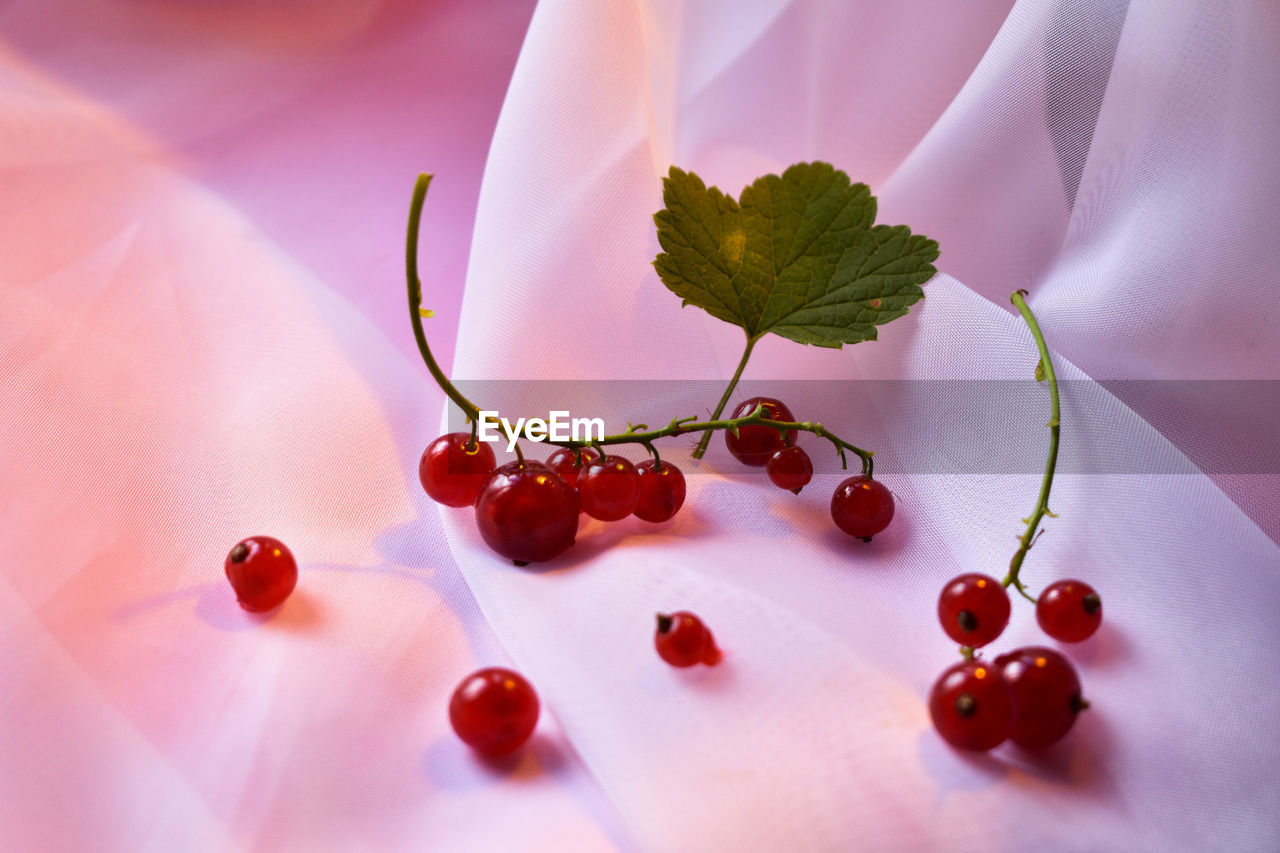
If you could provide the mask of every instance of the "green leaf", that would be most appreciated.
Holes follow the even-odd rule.
[[[934,275],[939,244],[902,226],[873,225],[877,205],[866,184],[851,184],[847,175],[824,162],[794,164],[780,176],[767,174],[742,191],[740,203],[713,186],[708,189],[698,175],[672,167],[664,183],[664,209],[655,215],[661,252],[653,263],[664,284],[689,304],[697,305],[721,320],[740,326],[752,341],[769,332],[803,343],[835,348],[877,337],[876,326],[902,316],[923,294],[920,285]]]

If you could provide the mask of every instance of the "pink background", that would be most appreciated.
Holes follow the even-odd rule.
[[[824,352],[772,338],[759,345],[748,378],[1024,379],[1035,359],[1006,295],[1025,286],[1067,379],[1280,379],[1273,127],[1280,118],[1279,14],[1271,3],[1117,2],[701,2],[249,2],[13,0],[0,6],[0,485],[0,840],[17,850],[804,849],[1273,849],[1280,643],[1272,612],[1280,587],[1274,433],[1242,412],[1160,393],[1064,399],[1064,444],[1114,448],[1183,473],[1062,476],[1027,576],[1034,586],[1075,573],[1103,590],[1108,624],[1072,654],[1095,707],[1050,754],[957,755],[931,732],[922,697],[955,653],[932,617],[937,589],[959,571],[1001,572],[1039,479],[1031,475],[945,475],[876,468],[899,497],[899,520],[872,548],[850,549],[824,517],[835,475],[824,475],[796,501],[734,471],[718,448],[691,481],[688,506],[669,526],[586,523],[574,550],[541,573],[516,572],[486,551],[465,511],[437,509],[417,486],[416,459],[443,419],[443,399],[418,359],[404,311],[402,228],[414,175],[434,171],[420,254],[435,353],[464,378],[727,378],[738,357],[741,333],[678,303],[650,268],[661,175],[675,162],[729,191],[798,160],[829,159],[880,195],[880,221],[909,223],[943,245],[926,300],[872,344]],[[515,665],[538,686],[546,712],[534,742],[507,763],[478,762],[450,733],[444,711],[453,685],[474,667]],[[300,588],[279,613],[256,619],[238,610],[220,568],[229,545],[254,532],[282,537],[300,559]],[[977,410],[961,423],[924,430],[927,397],[904,409],[851,400],[849,426],[901,460],[1025,413]],[[728,656],[722,669],[673,674],[649,647],[651,612],[680,606],[707,616]],[[1044,639],[1017,603],[1003,648]],[[1259,462],[1254,473],[1224,473],[1210,465],[1223,450]],[[1028,452],[1043,452],[1042,416],[1025,412]]]

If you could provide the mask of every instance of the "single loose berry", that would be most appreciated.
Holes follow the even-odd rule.
[[[607,455],[603,458],[585,463],[579,473],[577,486],[582,508],[589,516],[605,521],[617,521],[633,513],[640,498],[640,483],[635,466],[628,460],[619,456]]]
[[[477,527],[483,539],[494,551],[520,565],[550,560],[562,553],[574,543],[578,526],[578,494],[549,468],[536,460],[501,465],[487,479],[476,501]]]
[[[440,436],[428,445],[421,458],[419,468],[420,480],[426,493],[437,502],[453,507],[473,506],[483,484],[496,465],[494,452],[488,443],[472,439],[471,434],[458,432]]]
[[[945,670],[932,688],[929,704],[930,714],[935,728],[943,739],[956,748],[979,751],[992,749],[1008,738],[1013,726],[1014,704],[1012,691],[995,667],[981,660],[960,662]]]
[[[662,462],[659,469],[655,460],[649,459],[643,461],[636,466],[640,487],[640,495],[634,511],[635,516],[645,521],[656,523],[668,521],[677,513],[683,504],[686,494],[686,486],[684,477],[680,469],[668,462]]]
[[[955,577],[945,585],[939,597],[937,608],[939,620],[947,635],[960,644],[975,648],[988,644],[999,636],[1007,625],[1011,610],[1010,600],[1004,587],[995,579],[983,574],[969,573]]]
[[[1077,580],[1058,580],[1045,588],[1037,599],[1036,608],[1037,621],[1046,634],[1057,640],[1070,643],[1083,641],[1095,633],[1102,621],[1102,604],[1099,594],[1089,585]]]
[[[493,667],[479,670],[466,677],[454,691],[449,708],[450,722],[458,737],[478,752],[487,756],[497,756],[511,752],[525,743],[534,731],[539,716],[540,704],[536,692],[523,676],[509,669]]]
[[[757,424],[750,424],[739,427],[736,436],[731,431],[725,430],[726,447],[741,463],[754,467],[764,467],[773,453],[786,446],[778,429]],[[785,405],[776,399],[764,397],[753,397],[742,402],[733,410],[731,418],[747,417],[758,407],[763,407],[763,417],[770,420],[794,422],[793,414]],[[794,444],[797,432],[791,429],[787,434],[787,440]]]
[[[895,504],[892,493],[882,483],[865,475],[856,475],[845,480],[836,488],[831,501],[831,515],[836,525],[847,534],[868,541],[886,528],[894,516]]]
[[[576,488],[579,473],[582,467],[598,458],[600,454],[590,448],[585,447],[580,449],[581,455],[581,465],[578,464],[578,450],[571,448],[562,448],[553,453],[547,460],[546,465],[560,475],[568,485]]]
[[[811,481],[813,470],[810,458],[802,448],[795,445],[776,450],[770,457],[766,465],[766,471],[772,482],[779,487],[799,494],[804,486]]]
[[[672,666],[683,668],[701,663],[712,666],[720,662],[722,654],[716,645],[712,633],[697,616],[686,611],[678,611],[673,614],[657,614],[657,628],[654,639],[655,648],[662,659]]]
[[[1014,723],[1009,738],[1024,748],[1039,748],[1057,742],[1072,728],[1080,711],[1089,706],[1082,698],[1079,679],[1073,666],[1061,653],[1046,647],[1033,646],[1020,648],[996,658],[995,663],[1012,692],[1015,710]]]
[[[224,566],[226,575],[242,608],[251,612],[265,612],[280,606],[295,589],[298,576],[295,558],[281,540],[265,536],[254,536],[242,540],[233,547],[226,558]]]

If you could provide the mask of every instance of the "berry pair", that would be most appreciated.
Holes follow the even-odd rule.
[[[522,675],[506,668],[492,667],[479,670],[466,677],[455,689],[449,705],[450,723],[459,738],[482,755],[493,757],[508,754],[523,745],[534,732],[540,713],[540,702],[532,686]],[[722,656],[711,633],[696,615],[684,610],[670,614],[659,614],[655,643],[658,654],[670,665],[683,668],[699,664],[716,665]]]
[[[956,642],[971,648],[979,648],[995,640],[1007,625],[1011,609],[1010,600],[1005,588],[995,579],[983,574],[969,573],[954,578],[945,585],[938,601],[938,616],[944,630]],[[1045,589],[1036,601],[1036,620],[1048,636],[1062,642],[1079,642],[1091,636],[1099,627],[1102,617],[1100,596],[1089,585],[1077,580],[1059,580]]]
[[[755,467],[764,466],[773,484],[797,493],[812,480],[813,468],[807,453],[795,443],[796,430],[787,430],[784,435],[778,428],[749,423],[725,434],[726,445],[732,455],[744,464]],[[830,509],[833,520],[840,529],[849,535],[869,541],[888,526],[894,516],[895,506],[892,494],[883,484],[865,475],[856,475],[840,483],[833,494]],[[733,411],[732,418],[745,417],[760,408],[764,417],[773,421],[794,422],[793,414],[784,403],[773,398],[753,397],[742,402]]]
[[[1041,748],[1056,742],[1066,735],[1087,703],[1082,699],[1079,679],[1072,664],[1056,650],[1031,645],[997,657],[994,664],[981,660],[962,661],[947,669],[934,685],[929,702],[930,715],[937,731],[953,747],[970,750],[990,750],[1008,739],[1027,749]]]
[[[659,523],[671,520],[684,503],[686,484],[681,470],[670,463],[649,459],[635,465],[621,456],[607,455],[602,458],[595,450],[588,448],[578,450],[563,448],[552,454],[546,463],[578,491],[581,511],[598,520],[617,521],[633,514],[644,521]]]

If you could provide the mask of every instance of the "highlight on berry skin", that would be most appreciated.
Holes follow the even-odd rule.
[[[433,500],[451,507],[473,506],[481,489],[496,464],[494,452],[488,443],[478,441],[470,433],[458,432],[441,436],[430,443],[422,455],[419,466],[419,477],[424,490]]]
[[[1066,657],[1054,649],[1030,645],[999,656],[994,661],[1014,697],[1014,721],[1009,738],[1023,749],[1036,749],[1046,747],[1062,739],[1074,725],[1080,712],[1089,707],[1089,703],[1082,698],[1080,681],[1074,667]]]
[[[278,539],[266,536],[252,536],[240,541],[229,552],[224,563],[224,570],[241,607],[247,611],[257,613],[271,611],[283,604],[296,587],[298,576],[296,561],[288,547]]]
[[[490,667],[473,672],[461,681],[452,695],[449,707],[450,724],[459,738],[481,755],[492,757],[511,753],[527,742],[536,727],[540,712],[540,703],[536,692],[527,680],[517,672],[501,667]]]
[[[1036,604],[1036,619],[1042,630],[1049,636],[1061,642],[1071,643],[1080,642],[1090,637],[1096,632],[1102,621],[1102,600],[1094,588],[1084,582],[1073,579],[1063,579],[1050,584],[1038,597]]]
[[[723,656],[711,632],[697,615],[687,611],[677,611],[669,614],[657,613],[654,644],[659,656],[673,667],[686,668],[701,664],[713,666],[719,663]]]
[[[940,623],[949,637],[959,644],[973,648],[982,647],[999,637],[1008,623],[1011,611],[1011,604],[1007,591],[995,578],[979,573],[966,573],[953,578],[945,584],[938,599],[937,612]]]
[[[1003,743],[1012,734],[1015,714],[1013,692],[996,667],[982,660],[965,660],[946,669],[935,683],[930,694],[929,710],[936,731],[951,746],[968,751],[987,751]]]
[[[844,532],[851,536],[870,542],[874,536],[886,529],[894,517],[895,505],[892,493],[882,483],[862,474],[845,479],[836,489],[833,495],[830,508],[833,521]]]
[[[554,559],[574,544],[579,524],[579,494],[545,464],[532,460],[520,460],[501,465],[488,476],[476,500],[475,509],[477,529],[490,548],[519,566]]]

